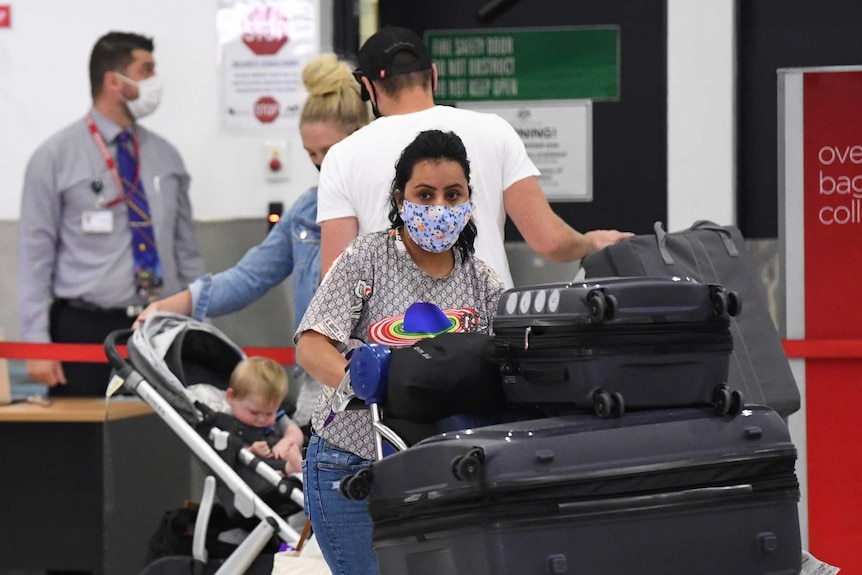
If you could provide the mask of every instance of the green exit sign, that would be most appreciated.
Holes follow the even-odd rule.
[[[438,71],[439,80],[435,97],[440,102],[582,99],[601,100],[619,100],[620,54],[620,32],[617,26],[602,27],[573,27],[530,29],[448,30],[426,31],[425,40]]]

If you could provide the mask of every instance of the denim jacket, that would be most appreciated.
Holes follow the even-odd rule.
[[[192,297],[193,317],[201,321],[206,317],[220,316],[242,309],[293,274],[293,291],[296,329],[311,300],[320,281],[320,226],[316,223],[317,201],[317,187],[313,187],[300,196],[284,216],[273,228],[262,243],[250,249],[235,266],[214,275],[208,274],[194,281],[189,287]]]

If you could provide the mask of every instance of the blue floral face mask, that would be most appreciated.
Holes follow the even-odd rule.
[[[425,251],[436,253],[444,252],[454,246],[472,214],[472,206],[469,201],[455,206],[417,204],[403,200],[403,210],[401,216],[412,240]]]

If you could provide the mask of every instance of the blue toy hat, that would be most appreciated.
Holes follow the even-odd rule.
[[[452,324],[450,320],[440,307],[432,303],[426,302],[416,302],[409,306],[404,317],[403,327],[405,332],[412,334],[435,334],[440,333],[450,328]]]

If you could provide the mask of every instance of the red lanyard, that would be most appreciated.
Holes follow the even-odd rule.
[[[94,140],[102,155],[108,169],[112,174],[115,180],[118,192],[118,196],[105,204],[105,207],[112,207],[126,200],[121,178],[114,159],[110,154],[103,138],[95,124],[89,112],[85,118],[87,124],[90,132]],[[135,126],[134,140],[136,164],[136,169],[135,180],[130,189],[135,190],[140,179],[140,150],[138,136],[137,126]]]

